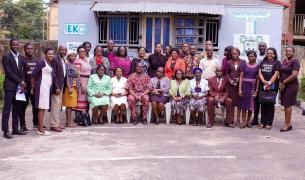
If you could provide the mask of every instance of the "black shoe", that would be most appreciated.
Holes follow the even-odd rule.
[[[147,125],[147,120],[145,119],[143,119],[142,122],[143,125]]]
[[[280,132],[284,132],[291,131],[292,130],[292,126],[290,126],[286,129],[281,128]]]
[[[253,120],[251,123],[252,126],[259,125],[258,121],[257,120]]]
[[[4,138],[9,139],[13,139],[13,135],[9,132],[4,132],[3,135]]]
[[[133,120],[133,125],[137,125],[138,123],[138,121],[137,120]]]
[[[20,130],[21,131],[28,133],[29,133],[29,130],[25,127],[21,127]]]
[[[27,133],[23,131],[14,131],[13,130],[12,135],[26,135]]]
[[[159,120],[156,120],[153,122],[157,125],[159,125]]]
[[[40,126],[38,125],[33,125],[33,128],[36,129]]]
[[[225,122],[225,125],[226,127],[235,128],[234,124],[230,124]]]

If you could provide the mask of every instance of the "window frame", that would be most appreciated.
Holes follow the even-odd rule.
[[[126,42],[128,43],[124,44],[120,43],[115,43],[117,47],[118,46],[135,47],[139,47],[140,45],[140,41],[141,23],[141,16],[139,15],[121,14],[103,14],[99,16],[98,21],[99,30],[97,31],[99,32],[98,39],[99,45],[104,46],[108,45],[107,44],[107,42],[110,38],[110,18],[113,17],[122,17],[127,18],[127,23]],[[130,25],[132,20],[133,22],[132,18],[137,18],[138,20],[138,31],[137,29],[138,34],[136,35],[138,40],[137,44],[130,44]],[[107,38],[105,39],[101,39],[102,33],[102,28],[103,30],[102,26],[101,28],[102,20],[105,20],[106,18],[107,24]],[[124,41],[126,40],[122,40],[120,41]],[[116,41],[115,39],[114,41]]]

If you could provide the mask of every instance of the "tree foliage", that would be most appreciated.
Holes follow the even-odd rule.
[[[8,38],[13,37],[21,39],[31,39],[38,40],[43,38],[44,24],[43,26],[44,20],[46,16],[45,8],[43,0],[21,0],[17,1],[7,0],[0,0],[0,37],[4,38]]]

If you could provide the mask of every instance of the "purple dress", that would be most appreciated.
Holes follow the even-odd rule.
[[[238,85],[238,83],[240,75],[241,69],[246,62],[245,61],[240,59],[236,66],[234,65],[234,61],[230,60],[228,62],[227,74],[227,78],[230,80],[236,80]],[[239,106],[240,98],[238,91],[239,91],[239,86],[237,85],[236,87],[230,84],[229,85],[229,96],[232,100],[233,107],[234,106]]]
[[[247,63],[245,63],[242,68],[241,70],[244,74],[243,75],[242,86],[241,88],[243,95],[241,99],[239,104],[239,108],[243,110],[248,110],[253,111],[254,109],[254,97],[253,95],[255,94],[257,77],[259,69],[259,65],[255,64],[256,65],[251,65]]]
[[[114,70],[119,67],[123,69],[124,71],[124,77],[127,78],[128,78],[129,74],[130,76],[130,72],[131,60],[127,57],[126,57],[123,59],[122,59],[118,57],[114,57],[113,62],[111,64],[111,69]]]
[[[285,107],[289,106],[293,106],[296,104],[297,94],[299,86],[299,83],[297,78],[284,86],[286,86],[284,90],[284,91],[281,92],[281,105],[285,106]],[[292,74],[292,71],[299,71],[300,69],[300,64],[298,60],[295,59],[290,61],[286,60],[283,61],[280,68],[280,81],[282,82]]]

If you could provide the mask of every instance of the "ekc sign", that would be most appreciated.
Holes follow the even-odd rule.
[[[73,35],[84,35],[88,33],[88,28],[86,24],[65,24],[64,30],[64,34]]]

